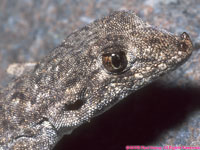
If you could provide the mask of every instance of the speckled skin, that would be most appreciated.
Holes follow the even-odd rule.
[[[127,96],[137,90],[153,81],[162,75],[176,68],[185,61],[192,54],[192,43],[186,32],[178,36],[174,35],[166,31],[145,23],[131,11],[120,11],[98,20],[72,33],[56,48],[47,56],[37,63],[33,71],[25,74],[14,80],[7,88],[1,91],[0,104],[0,121],[1,125],[0,132],[0,150],[14,149],[45,150],[52,149],[58,140],[65,134],[69,134],[76,128],[93,117],[102,113]],[[105,68],[105,63],[101,57],[105,54],[115,54],[120,52],[124,52],[127,63],[125,67],[119,71],[114,73]]]

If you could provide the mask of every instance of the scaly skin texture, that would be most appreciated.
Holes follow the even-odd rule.
[[[47,56],[40,61],[31,72],[24,74],[16,79],[5,89],[1,91],[0,104],[0,150],[14,149],[17,150],[21,149],[36,150],[51,150],[58,140],[65,134],[69,134],[76,128],[93,117],[102,113],[108,109],[128,95],[153,81],[162,75],[176,68],[186,60],[192,54],[192,43],[187,33],[183,33],[179,36],[174,35],[162,29],[157,28],[145,23],[131,11],[120,11],[98,20],[72,33],[56,48]]]

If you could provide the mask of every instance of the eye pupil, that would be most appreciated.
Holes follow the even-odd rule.
[[[122,52],[116,52],[103,54],[102,57],[103,66],[104,66],[106,70],[112,73],[119,73],[123,72],[127,65],[127,61],[125,53],[121,51]]]
[[[117,69],[119,68],[121,64],[121,60],[120,56],[116,54],[112,54],[111,57],[113,67]]]

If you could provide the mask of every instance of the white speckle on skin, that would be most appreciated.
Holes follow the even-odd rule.
[[[147,47],[149,48],[144,49],[144,55],[147,56],[151,53],[152,49],[151,51],[151,47]]]
[[[178,55],[182,55],[182,51],[178,51]]]
[[[36,101],[40,100],[40,99],[42,95],[43,94],[39,93],[36,98]]]
[[[151,68],[152,67],[146,67],[146,69],[148,72]]]
[[[55,71],[58,72],[59,70],[59,66],[56,66],[56,67]]]
[[[36,83],[34,87],[35,89],[36,91],[38,89],[38,85]]]
[[[16,98],[12,100],[13,105],[15,105],[19,104],[20,100],[19,98]]]
[[[48,128],[52,128],[51,124],[47,121],[44,121],[43,124],[44,127]]]
[[[158,65],[158,66],[161,70],[165,70],[167,67],[167,65],[163,63],[161,64]]]
[[[28,112],[32,110],[32,106],[30,101],[29,100],[26,104],[26,109],[25,107],[26,111],[27,112]]]
[[[139,73],[137,73],[134,75],[136,79],[142,79],[143,77],[143,75]]]

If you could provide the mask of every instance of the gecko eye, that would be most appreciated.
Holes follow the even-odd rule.
[[[124,52],[120,51],[121,52],[111,53],[107,53],[102,55],[102,59],[103,65],[106,69],[108,71],[112,73],[119,73],[121,72],[126,68],[127,64],[127,60],[126,56]]]

